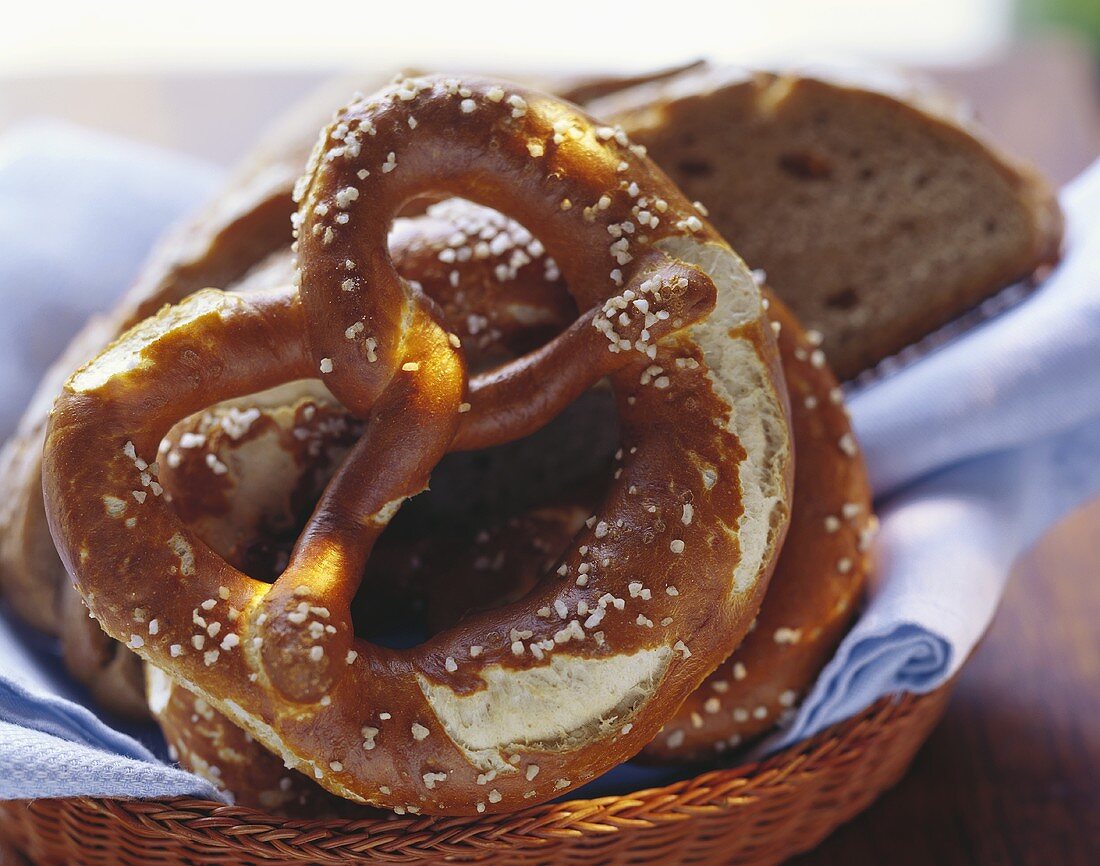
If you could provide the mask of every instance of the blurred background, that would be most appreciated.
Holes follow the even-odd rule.
[[[1079,171],[1094,155],[1085,143],[1100,135],[1094,54],[1100,43],[1100,0],[784,0],[689,3],[512,2],[508,0],[456,3],[421,0],[415,3],[326,0],[322,5],[191,0],[185,3],[151,3],[146,0],[46,0],[7,6],[0,34],[0,129],[32,116],[50,115],[173,148],[223,164],[244,153],[265,119],[334,73],[351,69],[384,70],[405,66],[510,71],[645,70],[700,57],[746,63],[848,54],[928,71],[975,102],[993,132],[1062,181]]]

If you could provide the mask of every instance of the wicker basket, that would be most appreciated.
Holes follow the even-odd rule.
[[[763,762],[708,772],[686,781],[629,795],[543,804],[521,812],[480,818],[399,817],[375,812],[359,820],[291,821],[248,809],[200,800],[143,801],[78,798],[0,803],[0,843],[12,853],[0,852],[0,863],[22,863],[21,856],[40,866],[159,866],[163,864],[338,864],[391,862],[407,864],[461,863],[528,864],[773,864],[811,848],[899,780],[945,710],[950,684],[929,695],[881,701],[866,712]]]

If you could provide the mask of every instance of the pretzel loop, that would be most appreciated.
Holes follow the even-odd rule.
[[[316,362],[324,367],[326,386],[352,411],[365,416],[397,368],[406,362],[403,319],[416,301],[412,287],[400,277],[389,254],[387,238],[392,221],[404,204],[425,193],[448,193],[486,205],[530,227],[557,264],[579,309],[585,311],[575,324],[538,351],[504,365],[473,383],[469,414],[463,420],[457,447],[467,449],[493,446],[533,432],[595,382],[641,355],[653,358],[659,339],[704,317],[714,307],[715,287],[708,274],[653,247],[645,248],[646,231],[659,225],[667,200],[653,198],[651,211],[636,205],[639,189],[669,184],[653,165],[638,158],[641,149],[607,149],[602,143],[622,133],[592,126],[579,111],[548,97],[527,98],[496,83],[427,77],[404,80],[396,91],[348,105],[323,135],[295,192],[300,286]],[[411,135],[420,127],[445,130],[445,135]],[[605,311],[611,294],[625,303]],[[632,239],[642,242],[642,252],[628,252]],[[574,209],[583,213],[581,232]]]

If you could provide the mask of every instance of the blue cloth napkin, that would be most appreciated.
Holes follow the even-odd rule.
[[[850,400],[853,418],[868,461],[883,524],[878,546],[880,562],[866,608],[791,723],[763,746],[764,752],[795,742],[863,709],[883,695],[935,690],[956,672],[987,627],[996,609],[1013,559],[1061,517],[1100,490],[1100,162],[1062,194],[1069,224],[1067,258],[1050,278],[1023,302],[900,372],[863,388]],[[0,323],[0,435],[9,433],[42,370],[90,312],[109,308],[167,223],[205,200],[222,177],[218,171],[190,160],[50,122],[10,132],[0,142],[0,289],[6,312]],[[127,727],[97,717],[57,664],[56,649],[0,612],[0,797],[217,795],[206,782],[166,763],[155,729]],[[654,771],[627,765],[586,787],[584,793],[603,793],[666,781],[684,770]]]
[[[876,549],[879,562],[866,610],[829,663],[790,726],[765,745],[772,750],[795,742],[855,713],[887,693],[932,691],[957,672],[992,620],[1014,559],[1062,517],[1100,491],[1100,165],[1098,161],[1064,190],[1060,198],[1067,217],[1066,257],[1041,287],[1022,302],[901,371],[854,394],[849,403],[855,429],[864,451],[882,525]]]
[[[106,311],[132,280],[153,243],[170,223],[211,195],[223,173],[207,164],[46,119],[0,137],[0,300],[5,314],[0,318],[0,440],[10,435],[45,370],[94,311]]]

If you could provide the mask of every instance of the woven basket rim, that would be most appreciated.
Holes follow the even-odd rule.
[[[247,807],[194,798],[155,800],[90,798],[65,798],[72,804],[94,812],[107,813],[132,833],[145,838],[175,836],[209,849],[243,852],[255,857],[259,845],[272,857],[306,858],[319,863],[360,862],[364,855],[395,862],[414,862],[438,856],[471,857],[504,847],[529,848],[625,831],[642,831],[664,823],[720,814],[761,797],[796,789],[800,781],[829,766],[845,763],[858,767],[865,745],[884,729],[930,703],[943,704],[952,686],[950,682],[923,696],[908,693],[885,697],[857,715],[828,728],[816,736],[759,761],[704,771],[693,777],[623,795],[549,802],[510,813],[473,817],[401,816],[375,809],[363,816],[322,819],[284,818]]]

